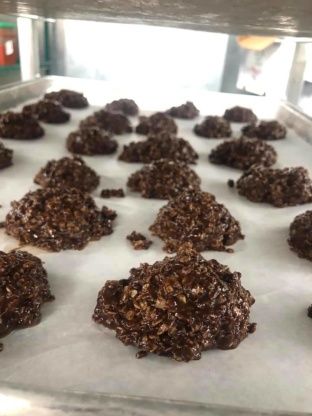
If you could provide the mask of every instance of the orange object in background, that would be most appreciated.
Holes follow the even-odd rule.
[[[247,35],[245,36],[237,36],[237,39],[236,37],[238,43],[242,48],[251,50],[256,51],[261,51],[265,49],[276,41],[278,38],[274,37],[256,36],[251,36]]]
[[[4,22],[0,22],[0,66],[14,65],[17,63],[18,57],[17,32],[17,29],[15,23]]]

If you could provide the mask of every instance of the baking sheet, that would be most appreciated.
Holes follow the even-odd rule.
[[[219,201],[225,204],[241,224],[246,239],[234,245],[235,253],[203,252],[205,259],[213,258],[242,273],[242,283],[254,295],[256,302],[252,308],[251,319],[259,324],[256,333],[249,336],[236,350],[204,352],[201,360],[185,364],[152,355],[140,360],[135,359],[135,348],[123,346],[115,337],[114,333],[95,324],[91,319],[98,292],[107,279],[127,278],[130,268],[145,262],[150,263],[163,258],[162,242],[154,237],[154,245],[147,251],[134,251],[125,237],[133,230],[148,234],[148,228],[164,201],[146,200],[127,190],[126,199],[98,199],[99,191],[103,188],[125,187],[127,177],[142,165],[118,162],[115,156],[85,157],[86,162],[101,175],[101,185],[93,194],[99,206],[106,205],[118,212],[113,234],[89,245],[82,251],[67,251],[59,253],[49,253],[30,247],[24,248],[42,259],[48,271],[51,288],[56,298],[54,302],[43,307],[43,318],[41,324],[33,328],[17,331],[3,339],[5,349],[0,355],[0,380],[4,382],[21,383],[35,388],[76,390],[142,396],[269,409],[308,412],[312,410],[312,362],[311,358],[312,322],[306,316],[306,309],[312,301],[312,270],[310,262],[300,259],[289,250],[287,243],[288,228],[295,215],[312,208],[312,204],[296,207],[278,209],[268,205],[249,202],[225,185],[229,178],[237,179],[241,173],[232,169],[213,165],[207,161],[208,152],[221,141],[198,138],[192,134],[193,121],[178,121],[180,136],[188,139],[200,155],[200,160],[194,168],[202,179],[202,189],[214,193]],[[30,189],[37,189],[32,180],[36,172],[48,160],[66,155],[65,140],[68,133],[77,127],[80,120],[94,111],[95,106],[85,110],[72,110],[72,121],[64,126],[45,126],[46,134],[44,139],[27,143],[5,140],[6,145],[15,151],[14,165],[0,172],[0,220],[4,219],[11,200],[20,198]],[[287,139],[273,144],[279,155],[277,167],[303,165],[312,170],[312,146],[289,130]],[[205,104],[205,114],[220,113],[234,103],[248,105],[246,97],[232,96],[231,101],[221,94],[214,101],[198,97],[196,104]],[[272,110],[267,100],[249,98],[249,103],[260,116],[269,116]],[[5,251],[17,247],[16,241],[0,230],[0,249]],[[103,103],[125,95],[120,89],[111,89],[101,96]],[[145,137],[132,135],[116,136],[120,146],[132,140],[141,140]],[[182,95],[173,102],[163,102],[163,110],[172,104],[179,104]],[[142,105],[143,100],[132,95]],[[155,109],[160,109],[155,100]]]

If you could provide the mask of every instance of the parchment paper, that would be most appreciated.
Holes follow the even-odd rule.
[[[140,360],[135,359],[135,348],[123,346],[115,337],[114,333],[95,324],[91,319],[98,292],[107,279],[127,278],[129,269],[142,263],[163,259],[162,242],[155,238],[152,247],[146,251],[134,251],[125,237],[134,230],[148,234],[148,227],[153,221],[158,210],[166,201],[146,200],[128,191],[125,198],[104,200],[97,197],[102,188],[126,187],[127,177],[141,166],[117,161],[116,155],[84,158],[101,176],[101,185],[93,194],[99,206],[106,205],[118,212],[113,234],[89,245],[82,251],[67,251],[59,253],[50,253],[31,247],[25,248],[45,261],[55,302],[44,305],[42,322],[36,327],[15,332],[3,339],[5,349],[0,355],[0,380],[6,382],[22,383],[35,387],[146,396],[261,408],[306,411],[312,411],[312,322],[306,315],[307,306],[312,303],[312,267],[310,262],[299,258],[290,251],[287,242],[289,224],[296,215],[312,208],[312,204],[303,206],[279,209],[268,205],[251,203],[226,186],[228,178],[238,179],[240,171],[210,164],[207,159],[208,152],[222,141],[199,138],[192,134],[193,121],[179,121],[179,135],[188,139],[200,155],[200,161],[194,168],[202,179],[202,189],[214,193],[219,201],[224,203],[240,222],[246,239],[234,245],[235,253],[203,252],[207,259],[214,258],[242,273],[242,283],[257,298],[250,319],[258,323],[257,332],[246,339],[236,350],[204,352],[201,360],[185,364],[152,355]],[[71,111],[73,120],[65,126],[45,126],[47,136],[39,141],[23,142],[5,140],[6,145],[14,150],[14,165],[0,172],[0,220],[4,219],[11,200],[20,198],[30,189],[37,187],[31,182],[36,172],[48,160],[66,155],[65,138],[70,131],[77,127],[79,120],[95,110],[84,110]],[[277,167],[303,165],[311,170],[312,146],[289,131],[287,139],[271,144],[276,148],[279,157]],[[0,250],[7,250],[17,247],[17,242],[0,230]],[[221,94],[217,102],[209,102],[210,113],[219,113],[230,105]],[[254,100],[254,110],[262,115],[269,111],[265,101]],[[116,136],[121,148],[127,142],[144,138],[133,135]],[[102,96],[103,105],[112,98],[119,98],[123,95],[116,91]],[[233,96],[232,103],[245,103],[245,97]],[[180,103],[180,98],[169,105]],[[235,125],[236,132],[242,126]]]

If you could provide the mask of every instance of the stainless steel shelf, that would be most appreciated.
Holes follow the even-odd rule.
[[[97,20],[132,23],[143,23],[167,26],[171,26],[230,33],[269,34],[312,37],[312,27],[311,23],[312,9],[312,2],[308,0],[299,0],[295,2],[291,0],[208,0],[90,0],[56,0],[52,1],[40,0],[28,0],[20,1],[6,0],[1,3],[1,13],[14,14],[32,14],[50,18],[64,18],[90,20]]]

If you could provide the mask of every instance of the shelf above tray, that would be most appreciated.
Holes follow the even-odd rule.
[[[40,0],[29,0],[19,1],[7,0],[1,3],[1,12],[9,14],[24,14],[37,15],[49,18],[64,18],[88,20],[98,20],[131,23],[144,23],[158,25],[180,27],[229,33],[270,34],[297,36],[312,36],[311,16],[312,12],[312,2],[308,0],[300,0],[296,2],[292,0],[265,0],[261,2],[253,0],[128,0],[75,0],[56,0],[52,1]]]

